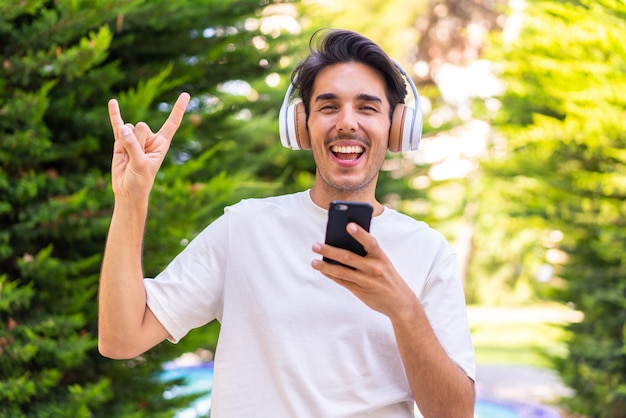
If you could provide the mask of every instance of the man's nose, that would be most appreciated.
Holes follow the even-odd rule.
[[[339,114],[336,127],[339,132],[354,132],[358,131],[358,121],[357,116],[353,109],[349,108],[343,108]]]

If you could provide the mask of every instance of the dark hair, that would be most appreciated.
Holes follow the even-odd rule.
[[[317,74],[325,67],[333,64],[351,62],[358,62],[369,66],[377,71],[384,79],[386,87],[386,96],[390,104],[390,119],[396,104],[403,103],[406,93],[406,84],[400,72],[387,54],[375,43],[369,39],[357,33],[346,30],[332,29],[334,30],[318,30],[311,38],[309,45],[310,55],[296,67],[292,75],[292,81],[297,89],[304,104],[305,110],[308,118],[313,87]]]

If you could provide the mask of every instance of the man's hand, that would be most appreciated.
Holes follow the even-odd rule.
[[[109,116],[115,139],[112,166],[112,186],[115,195],[121,197],[139,196],[145,197],[149,194],[158,171],[164,159],[173,137],[180,125],[190,98],[189,93],[182,93],[178,98],[169,116],[158,132],[153,133],[146,123],[140,122],[134,126],[123,121],[117,100],[113,99],[109,101],[108,108]]]
[[[365,248],[367,256],[361,256],[350,251],[319,243],[313,245],[313,251],[323,256],[340,262],[354,268],[354,270],[346,267],[325,262],[321,260],[314,260],[311,266],[326,276],[349,290],[369,307],[392,318],[400,314],[401,310],[415,304],[417,298],[396,270],[373,236],[364,229],[355,223],[349,223],[346,230]]]

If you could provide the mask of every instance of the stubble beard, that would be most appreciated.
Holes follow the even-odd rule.
[[[324,171],[319,169],[320,165],[316,163],[316,184],[321,183],[319,186],[323,187],[328,193],[342,195],[359,193],[369,191],[371,187],[375,189],[381,167],[385,159],[384,154],[380,161],[370,163],[370,165],[376,165],[375,170],[366,172],[366,176],[363,180],[349,181],[351,182],[333,180],[333,176]],[[351,134],[340,134],[335,137],[329,137],[324,140],[326,149],[332,141],[336,139],[355,139],[362,143],[371,153],[371,149],[369,140],[364,139],[357,135]]]

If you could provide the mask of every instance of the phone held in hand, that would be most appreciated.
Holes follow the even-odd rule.
[[[347,232],[346,227],[348,223],[352,222],[356,223],[369,232],[373,212],[373,208],[371,204],[364,202],[332,201],[328,211],[328,219],[327,223],[325,243],[332,246],[349,250],[362,256],[366,256],[366,252],[362,245],[357,241]],[[335,264],[343,264],[336,261],[323,257],[324,261]]]

